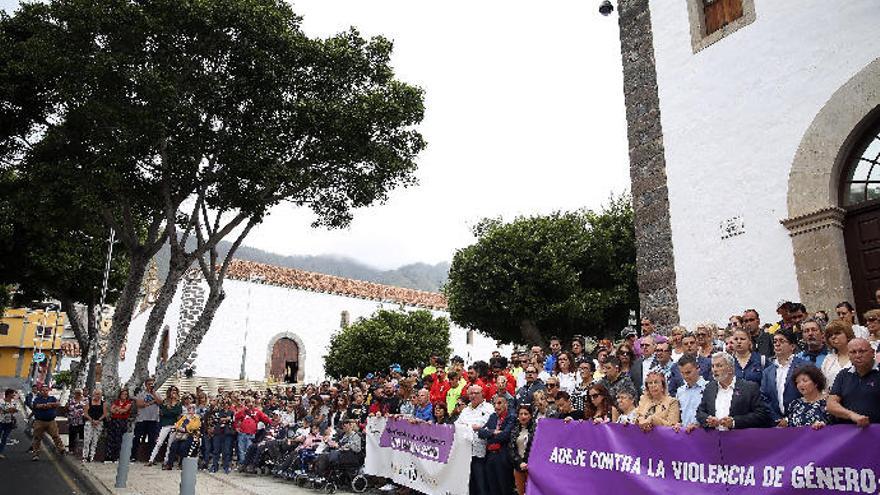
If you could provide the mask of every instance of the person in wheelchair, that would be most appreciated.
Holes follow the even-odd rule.
[[[281,421],[281,417],[279,411],[272,414],[271,422],[265,429],[259,440],[254,442],[248,449],[243,462],[239,468],[239,472],[256,473],[257,469],[260,468],[270,448],[277,447],[278,442],[287,442],[283,439],[284,433],[284,428]]]
[[[273,467],[272,471],[275,476],[283,476],[285,472],[292,471],[294,465],[298,458],[298,450],[306,438],[310,433],[311,429],[309,416],[299,420],[299,425],[292,425],[288,427],[284,435],[276,449],[270,449],[269,453],[272,458]]]
[[[359,466],[362,458],[361,454],[363,450],[363,441],[356,420],[348,419],[343,424],[343,433],[341,438],[337,441],[332,440],[328,442],[329,451],[319,455],[315,461],[315,470],[318,475],[326,479],[332,469],[347,466]]]
[[[310,469],[319,452],[323,452],[326,447],[326,438],[321,433],[320,424],[314,421],[310,427],[310,432],[303,438],[299,445],[282,468],[290,477],[307,473]]]
[[[201,419],[197,413],[195,404],[190,404],[186,406],[186,412],[178,420],[174,426],[172,441],[169,448],[170,452],[168,460],[163,466],[163,470],[171,470],[173,466],[181,461],[185,457],[192,456],[197,458],[200,446]]]

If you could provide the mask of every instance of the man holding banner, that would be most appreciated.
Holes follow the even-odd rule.
[[[746,428],[767,427],[770,421],[770,414],[762,400],[759,387],[757,383],[744,380],[737,380],[735,376],[735,357],[725,352],[717,352],[712,357],[712,369],[715,380],[709,383],[704,390],[701,403],[697,411],[697,419],[703,428],[714,429],[721,431]]]
[[[875,361],[874,352],[867,340],[857,337],[848,343],[848,351],[852,365],[838,374],[831,389],[827,404],[827,412],[843,422],[851,422],[863,428],[871,423],[880,423],[880,372]]]
[[[490,417],[494,412],[493,407],[484,401],[482,388],[478,385],[473,385],[467,388],[470,402],[460,415],[456,423],[470,427],[475,433],[485,426]],[[469,486],[471,495],[489,495],[486,478],[486,440],[476,436],[473,440]]]

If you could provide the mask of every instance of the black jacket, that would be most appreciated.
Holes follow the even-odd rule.
[[[509,446],[508,450],[510,460],[514,469],[520,471],[519,467],[521,463],[528,463],[529,455],[535,433],[536,421],[532,420],[528,426],[528,441],[526,442],[525,455],[521,456],[519,455],[516,441],[522,430],[522,426],[520,425],[519,421],[515,421],[513,428],[510,433]]]
[[[734,429],[767,427],[771,425],[770,414],[761,397],[760,388],[757,383],[737,378],[734,388],[730,409],[730,416],[734,421]],[[715,403],[719,388],[718,382],[713,380],[706,387],[703,393],[702,399],[697,411],[696,417],[701,426],[706,427],[706,419],[711,416],[716,416]]]

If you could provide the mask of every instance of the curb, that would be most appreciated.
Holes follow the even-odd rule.
[[[78,479],[82,481],[83,485],[92,493],[98,495],[113,495],[113,491],[88,470],[80,465],[78,460],[71,455],[67,454],[61,456],[56,456],[68,471],[74,474],[78,475]],[[42,449],[46,450],[47,448],[44,444]],[[49,437],[46,435],[43,440]]]

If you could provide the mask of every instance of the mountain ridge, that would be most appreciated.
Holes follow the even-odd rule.
[[[235,258],[243,260],[349,278],[399,287],[438,292],[447,280],[450,262],[442,262],[432,264],[421,262],[407,264],[391,270],[384,270],[372,267],[358,260],[338,255],[283,255],[248,246],[241,245],[236,252]],[[168,269],[169,255],[168,250],[164,248],[156,255],[160,279],[164,279]],[[218,251],[222,257],[228,252],[231,243],[222,240],[218,245]],[[193,249],[196,243],[191,237],[187,243],[187,249]]]

